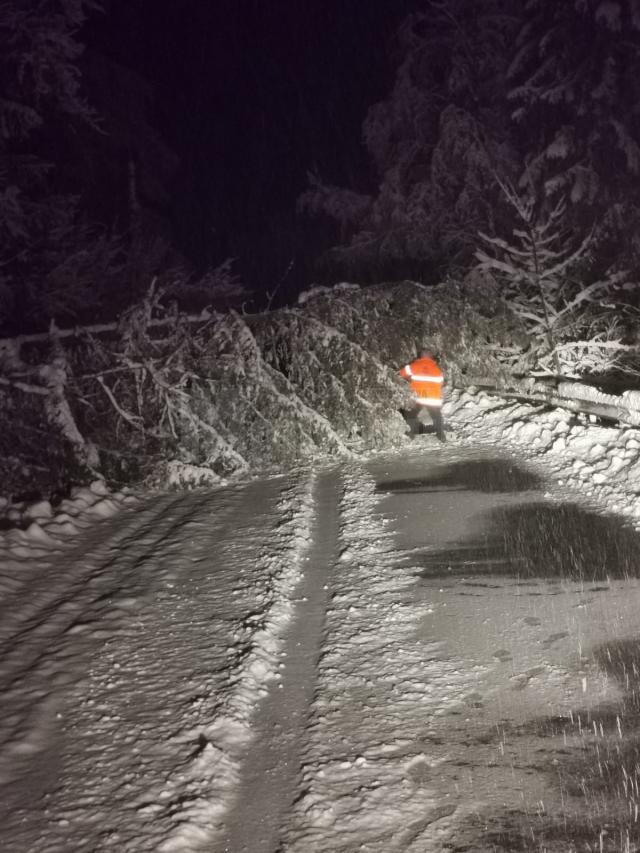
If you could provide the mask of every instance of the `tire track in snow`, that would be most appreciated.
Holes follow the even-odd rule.
[[[51,617],[62,608],[72,610],[70,603],[78,600],[79,595],[97,599],[97,594],[92,591],[100,577],[108,577],[106,571],[117,562],[121,568],[128,558],[132,564],[144,561],[146,555],[138,553],[138,546],[142,543],[147,546],[148,553],[152,553],[158,542],[183,523],[183,519],[193,512],[193,507],[186,506],[184,499],[172,495],[159,498],[128,512],[129,517],[124,525],[122,514],[107,523],[107,531],[102,527],[78,539],[70,550],[52,560],[50,568],[29,583],[29,602],[19,601],[20,606],[16,607],[19,596],[4,599],[0,611],[0,656],[4,665],[16,645],[21,645],[25,637],[45,625],[55,630],[55,621]],[[68,622],[71,617],[66,616],[64,621]]]
[[[131,780],[139,774],[122,767],[123,757],[153,769],[156,754],[182,719],[158,720],[159,738],[154,738],[155,715],[166,698],[167,680],[160,634],[167,634],[171,652],[180,647],[179,622],[174,632],[170,621],[177,610],[162,599],[175,585],[171,579],[206,560],[218,538],[226,542],[243,529],[241,507],[251,485],[210,492],[164,495],[96,527],[52,563],[62,568],[37,577],[33,591],[41,606],[15,601],[9,645],[20,631],[24,641],[13,649],[13,690],[2,692],[0,726],[3,743],[0,788],[0,848],[15,853],[113,849],[99,841],[101,820],[124,824]],[[191,688],[182,671],[173,687],[178,694],[177,705],[192,704],[180,692]],[[170,761],[185,763],[185,750],[183,742],[168,747]],[[157,850],[157,839],[148,846],[134,837],[128,850]],[[192,626],[191,601],[184,601],[182,625]],[[114,673],[126,673],[122,693],[116,696]],[[89,842],[68,828],[90,825]],[[199,648],[186,649],[185,658],[202,656],[206,636]],[[269,490],[262,488],[260,509],[269,510]],[[146,689],[150,702],[138,710],[137,696]],[[34,626],[35,638],[24,631],[29,620]],[[119,716],[131,726],[122,730],[116,724]],[[108,815],[111,806],[118,815],[114,822]],[[268,487],[281,492],[282,482]],[[260,516],[257,505],[252,520]]]
[[[85,655],[96,638],[88,628],[101,617],[106,630],[108,616],[117,621],[128,604],[127,598],[141,593],[151,579],[137,572],[136,567],[150,555],[206,501],[206,497],[196,497],[195,504],[183,496],[165,495],[98,525],[51,561],[51,565],[28,585],[28,599],[20,602],[15,595],[0,610],[0,690],[2,697],[2,717],[0,723],[0,784],[7,784],[25,769],[18,756],[25,756],[27,765],[45,743],[59,703],[58,694],[71,675],[65,672],[69,646],[77,659],[81,647],[86,644]],[[25,705],[25,696],[31,697],[31,701]],[[116,564],[118,572],[111,571]]]
[[[269,693],[261,703],[252,721],[252,746],[244,757],[239,782],[240,794],[226,822],[226,829],[214,849],[242,853],[272,853],[280,847],[282,825],[294,802],[301,769],[301,745],[308,721],[317,678],[317,668],[334,565],[337,555],[341,482],[338,472],[333,470],[319,477],[315,500],[317,509],[311,535],[310,547],[304,559],[304,573],[299,585],[295,588],[296,606],[294,618],[284,637],[278,680],[271,683]]]
[[[112,606],[115,598],[141,591],[146,579],[134,573],[137,565],[154,553],[158,546],[194,512],[194,507],[175,497],[164,499],[140,510],[142,518],[129,518],[123,529],[122,520],[113,522],[115,530],[108,533],[100,532],[98,541],[84,541],[67,554],[53,562],[51,568],[29,587],[29,602],[2,614],[2,639],[0,643],[0,683],[5,691],[16,685],[26,673],[33,671],[42,660],[50,658],[57,642],[77,625],[95,620],[102,611]],[[117,576],[108,571],[117,564]]]
[[[341,554],[334,572],[333,592],[327,615],[327,624],[300,790],[281,849],[290,853],[336,853],[357,850],[384,853],[407,850],[425,832],[437,834],[456,809],[440,799],[437,790],[422,782],[425,766],[432,775],[429,755],[424,752],[429,719],[455,708],[473,688],[478,673],[466,671],[462,662],[445,653],[440,642],[422,642],[416,631],[424,612],[424,603],[416,600],[414,570],[402,565],[385,521],[378,510],[374,479],[355,463],[345,473],[345,493],[341,507]],[[423,849],[440,850],[439,841]]]
[[[232,684],[217,713],[202,729],[199,753],[185,770],[169,779],[162,793],[162,800],[178,804],[171,815],[175,828],[158,848],[161,853],[184,853],[201,850],[209,850],[237,793],[243,757],[254,736],[252,721],[257,702],[268,693],[269,685],[279,674],[279,656],[287,629],[295,611],[294,594],[302,575],[304,560],[310,543],[315,512],[315,475],[300,477],[287,491],[277,506],[281,519],[273,540],[267,542],[259,559],[265,570],[267,580],[258,612],[249,615],[245,623],[250,636],[245,653],[233,669]]]

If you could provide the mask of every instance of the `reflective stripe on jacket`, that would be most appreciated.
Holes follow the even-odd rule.
[[[401,369],[400,374],[403,378],[409,380],[412,390],[416,396],[416,402],[421,405],[437,407],[442,407],[442,387],[445,380],[441,370],[433,359],[426,357],[420,357]]]

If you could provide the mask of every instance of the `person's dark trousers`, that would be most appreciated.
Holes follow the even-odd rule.
[[[423,431],[423,425],[419,417],[421,410],[420,406],[417,405],[411,409],[405,409],[401,410],[401,413],[409,427],[411,436],[420,435]]]
[[[427,410],[428,410],[434,426],[437,437],[441,442],[445,442],[446,440],[442,410],[440,407],[435,407],[427,406]]]
[[[420,414],[425,407],[429,413],[436,433],[439,440],[443,442],[446,440],[445,436],[444,423],[441,408],[437,407],[423,406],[417,404],[414,408],[407,410],[402,410],[402,414],[410,429],[410,436],[422,434],[426,431],[425,427],[420,418]]]

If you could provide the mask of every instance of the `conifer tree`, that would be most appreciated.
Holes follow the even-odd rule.
[[[397,47],[402,58],[389,97],[370,108],[363,126],[363,140],[379,177],[377,194],[360,194],[356,205],[353,196],[315,180],[301,200],[303,208],[314,213],[323,211],[341,223],[341,244],[328,255],[336,268],[372,280],[407,277],[436,281],[454,264],[466,263],[472,255],[478,227],[488,227],[499,214],[500,194],[492,175],[496,168],[511,176],[518,157],[510,142],[506,96],[507,50],[519,23],[510,3],[500,0],[478,2],[431,0],[426,11],[409,15],[398,32]]]
[[[97,8],[93,0],[42,0],[36,4],[9,0],[0,5],[0,326],[6,330],[23,328],[36,320],[44,322],[54,315],[73,317],[79,306],[91,301],[93,277],[112,264],[117,249],[104,236],[91,233],[79,214],[77,200],[57,187],[53,165],[44,154],[43,136],[52,121],[91,123],[96,118],[81,93],[78,62],[82,49],[76,34],[90,10]]]
[[[637,201],[640,183],[640,4],[635,0],[527,0],[509,69],[509,96],[513,121],[527,163],[519,184],[540,196],[551,196],[560,191],[566,199],[566,226],[579,228],[584,234],[593,229],[593,256],[604,271],[614,259],[619,268],[639,269],[640,245],[637,235],[640,222],[640,206]]]

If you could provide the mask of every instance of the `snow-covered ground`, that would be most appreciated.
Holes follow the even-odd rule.
[[[636,527],[640,522],[640,427],[598,424],[593,416],[577,415],[562,409],[555,409],[510,401],[482,392],[452,391],[445,407],[445,416],[454,427],[458,439],[510,451],[538,466],[552,477],[562,489],[560,493],[621,515]]]
[[[3,688],[0,728],[0,782],[3,786],[1,844],[3,850],[195,850],[224,806],[237,778],[237,755],[248,738],[251,710],[278,670],[279,635],[292,610],[292,591],[299,579],[312,505],[313,476],[303,475],[205,493],[169,494],[127,508],[117,520],[96,526],[73,545],[52,545],[44,562],[40,538],[31,560],[14,546],[15,533],[6,536],[7,568],[16,578],[11,595],[2,600],[0,678]],[[33,811],[34,793],[45,798]]]
[[[237,815],[272,807],[273,793],[286,774],[293,804],[269,829],[287,851],[598,850],[542,835],[520,843],[488,836],[513,822],[562,816],[567,827],[582,806],[605,816],[593,827],[600,850],[635,850],[594,786],[580,795],[566,782],[554,788],[547,778],[549,766],[571,776],[572,749],[584,757],[592,747],[601,749],[604,767],[628,729],[637,736],[626,710],[630,694],[617,675],[636,666],[635,651],[616,645],[622,662],[607,668],[602,651],[639,634],[640,584],[634,577],[605,579],[595,584],[551,578],[525,586],[512,577],[486,575],[482,584],[467,576],[442,577],[424,572],[448,548],[471,554],[474,536],[485,537],[484,516],[492,508],[569,499],[591,511],[594,506],[640,524],[640,437],[637,429],[605,427],[560,411],[545,412],[483,394],[452,393],[444,414],[456,430],[444,449],[431,437],[408,444],[401,452],[215,490],[152,496],[111,494],[101,484],[80,490],[53,512],[48,504],[3,507],[19,527],[4,532],[0,541],[0,849],[43,852],[228,850],[273,853],[271,838],[259,813],[255,825],[243,833]],[[497,454],[526,460],[546,477],[544,488],[519,496],[516,474],[499,495],[421,490],[393,496],[381,480],[399,481],[418,470],[425,481],[451,466],[464,467]],[[619,801],[632,812],[638,781],[636,758],[611,772],[628,795]],[[292,768],[264,755],[262,740],[272,727]],[[251,767],[261,767],[269,782],[249,798]],[[299,729],[281,731],[284,718],[298,704]],[[336,528],[328,528],[326,503],[336,496]],[[272,704],[266,725],[255,714],[264,698]],[[297,695],[291,686],[311,682],[311,694]],[[308,650],[293,663],[295,647]]]
[[[347,477],[342,513],[342,555],[334,576],[299,795],[286,829],[283,849],[292,853],[331,851],[486,851],[599,849],[577,846],[576,819],[594,821],[588,843],[597,842],[607,821],[610,838],[602,840],[602,850],[627,850],[613,816],[621,798],[613,785],[613,806],[599,790],[570,788],[574,772],[566,756],[591,758],[594,746],[607,761],[630,723],[632,743],[637,734],[633,718],[625,710],[626,692],[592,652],[612,648],[612,638],[633,636],[639,628],[640,583],[637,579],[588,582],[560,577],[518,579],[517,555],[505,576],[487,546],[484,519],[488,509],[530,505],[532,515],[542,496],[532,485],[526,497],[503,491],[490,498],[461,490],[455,477],[447,489],[447,470],[469,467],[479,457],[464,450],[440,450],[435,443],[420,443],[403,458],[385,456],[370,465],[377,470],[382,500],[365,472],[354,470]],[[604,707],[617,723],[611,748],[611,721],[601,722]],[[478,571],[477,551],[470,546],[477,536],[485,565]],[[465,571],[448,575],[456,561]],[[564,826],[562,841],[552,838]],[[616,768],[621,779],[628,768]],[[491,468],[491,455],[481,462]],[[538,532],[544,536],[545,516]]]

